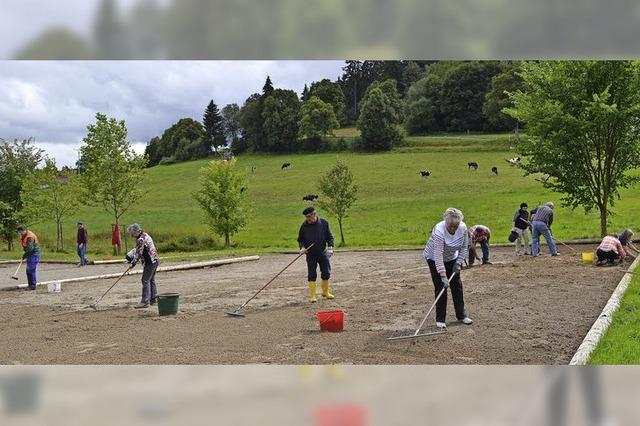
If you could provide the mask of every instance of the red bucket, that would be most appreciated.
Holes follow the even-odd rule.
[[[320,323],[320,331],[338,332],[343,330],[344,311],[325,311],[317,312],[316,315]]]

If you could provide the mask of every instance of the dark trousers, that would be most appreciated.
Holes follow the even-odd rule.
[[[598,249],[596,253],[597,257],[597,260],[601,262],[606,260],[608,263],[613,264],[617,262],[619,258],[619,255],[615,252],[613,250],[609,251],[604,251],[600,249]]]
[[[155,279],[156,272],[159,262],[154,263],[150,262],[146,262],[144,266],[142,277],[142,298],[141,302],[146,304],[150,303],[150,301],[155,299],[157,294]]]
[[[35,289],[37,285],[37,266],[40,259],[40,255],[33,255],[26,258],[26,272],[28,283],[28,287],[31,289]]]
[[[326,280],[330,279],[331,267],[329,259],[325,251],[324,253],[318,254],[307,253],[306,259],[308,268],[308,281],[316,281],[317,277],[317,266],[320,265],[321,275],[321,279]]]
[[[456,274],[450,282],[450,288],[453,300],[454,307],[457,319],[462,320],[467,316],[464,307],[463,286],[460,278],[460,274]],[[436,298],[444,286],[440,275],[436,269],[435,261],[429,259],[427,260],[434,286]],[[436,304],[436,322],[445,322],[447,305],[447,292],[445,291]],[[446,276],[450,277],[453,272],[453,268],[457,260],[454,260],[449,262],[445,262]]]
[[[485,264],[489,262],[489,241],[490,240],[487,239],[479,241],[481,246],[482,254],[482,263]],[[468,262],[469,266],[473,266],[475,259],[475,247],[470,247],[469,251]]]

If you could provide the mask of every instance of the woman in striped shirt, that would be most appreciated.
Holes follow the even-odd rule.
[[[467,226],[463,221],[464,215],[459,209],[449,208],[444,212],[444,220],[435,226],[423,252],[423,256],[427,261],[435,289],[436,297],[444,287],[450,287],[457,319],[461,322],[468,325],[473,322],[467,315],[464,307],[463,288],[460,273],[465,257],[468,252],[469,240]],[[441,328],[446,328],[447,290],[443,294],[436,305],[436,327]],[[450,277],[455,271],[455,277]]]

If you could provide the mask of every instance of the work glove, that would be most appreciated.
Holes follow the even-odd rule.
[[[301,247],[299,251],[299,254],[304,254],[308,251],[307,250],[305,247]]]
[[[449,287],[449,279],[445,276],[441,276],[441,279],[443,283],[445,289]]]
[[[79,243],[81,244],[78,244],[78,248],[82,248],[83,247],[83,243]]]
[[[460,274],[462,267],[461,263],[456,262],[454,265],[453,269],[453,273]]]
[[[334,252],[334,251],[333,247],[328,247],[327,250],[327,257],[330,258],[331,258]]]

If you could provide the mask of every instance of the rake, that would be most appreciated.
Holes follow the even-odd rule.
[[[237,317],[245,317],[245,315],[241,312],[243,308],[269,285],[303,255],[312,247],[314,246],[313,242],[312,244],[305,248],[305,252],[301,253],[297,256],[286,266],[252,296],[239,307],[234,311],[224,313],[228,316]]]
[[[551,234],[552,240],[557,243],[559,243],[566,247],[570,250],[575,254],[579,253],[574,249],[562,241],[557,239]],[[533,224],[527,220],[521,219],[529,225],[531,226]]]
[[[112,285],[93,303],[85,307],[85,309],[90,308],[94,310],[97,310],[97,306],[100,301],[108,294],[110,290],[114,288],[117,283],[132,269],[134,268],[134,265],[132,265],[122,273]]]
[[[15,272],[11,277],[11,279],[18,280],[19,278],[17,276],[19,270],[22,264],[24,259],[21,259],[19,264],[18,267]]]
[[[446,333],[446,330],[442,330],[433,332],[423,333],[419,333],[428,317],[436,305],[438,301],[447,289],[448,285],[444,285],[442,289],[437,296],[426,314],[419,325],[414,334],[401,336],[390,337],[385,340],[391,341],[411,339],[428,336]],[[449,278],[449,282],[456,275],[456,271]]]

